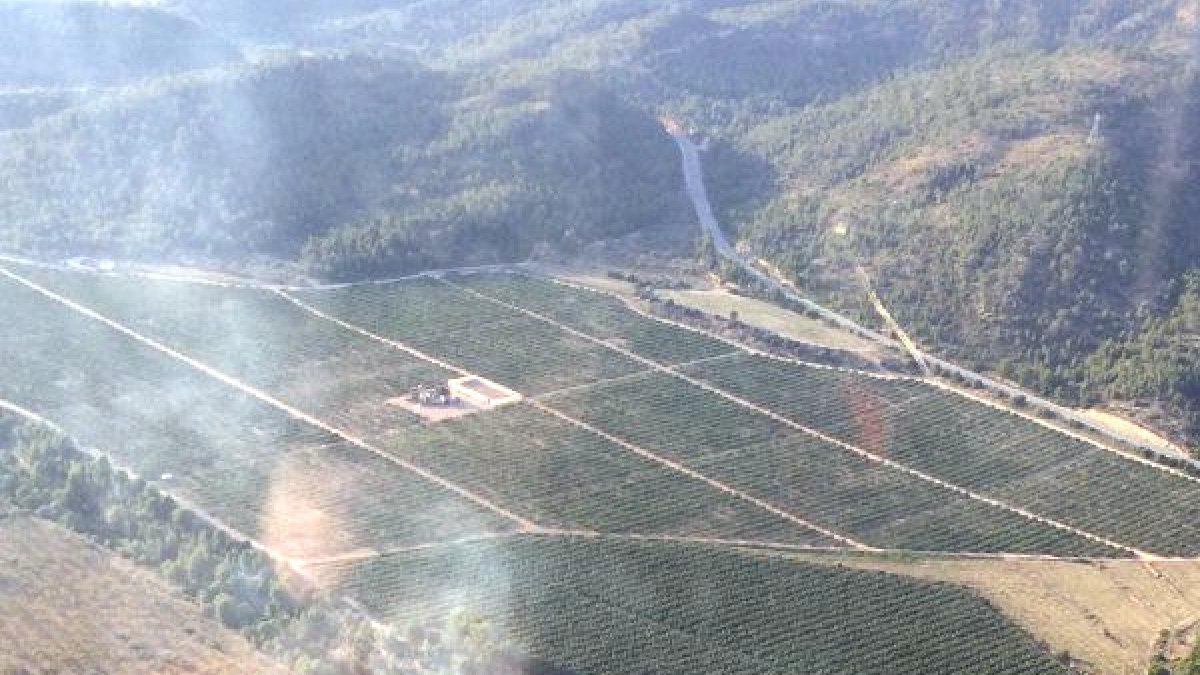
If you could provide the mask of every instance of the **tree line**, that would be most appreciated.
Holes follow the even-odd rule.
[[[67,438],[44,426],[0,415],[0,518],[4,512],[25,513],[54,521],[143,566],[153,569],[225,626],[242,634],[261,651],[298,673],[338,675],[368,672],[536,675],[567,675],[553,666],[521,655],[481,618],[464,613],[433,620],[415,618],[408,627],[380,626],[348,603],[318,589],[261,550],[233,536],[143,480],[113,467],[107,458],[85,454]]]

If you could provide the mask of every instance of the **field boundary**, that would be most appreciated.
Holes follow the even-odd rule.
[[[702,482],[717,490],[752,504],[776,516],[826,537],[843,543],[855,549],[867,551],[877,549],[799,517],[756,497],[718,481],[680,463],[661,456],[606,432],[594,426],[551,407],[540,401],[531,401],[531,405],[537,409],[600,437],[646,459],[658,463],[686,476]]]
[[[817,525],[757,498],[722,483],[681,464],[662,457],[607,433],[562,412],[547,406],[537,398],[525,396],[524,401],[536,409],[600,437],[625,449],[709,486],[748,502],[790,522],[861,550],[872,550],[872,547]],[[426,359],[435,364],[442,362],[408,346],[401,342],[389,339],[333,317],[302,302],[295,303],[317,316],[334,322],[367,337],[377,340],[411,355]],[[646,376],[660,369],[667,369],[671,367],[655,364],[655,366],[623,377]],[[465,370],[445,363],[448,369],[469,374]],[[588,335],[588,341],[598,340]],[[447,282],[452,288],[459,288]],[[281,292],[284,297],[289,297]]]
[[[874,372],[853,368],[814,362],[798,358],[778,355],[750,347],[733,339],[700,327],[694,326],[651,313],[633,303],[628,299],[610,291],[599,289],[551,275],[536,273],[531,275],[526,269],[514,268],[506,272],[510,274],[528,276],[572,289],[601,295],[618,301],[628,310],[642,317],[683,330],[701,335],[725,343],[741,353],[761,356],[784,362],[820,369],[847,373],[884,380],[912,380],[921,381],[921,378],[899,373],[881,372]],[[800,343],[823,349],[853,353],[857,352],[796,340]],[[465,288],[442,278],[438,279],[459,288]]]
[[[0,266],[0,274],[88,318],[95,320],[124,335],[142,344],[179,361],[292,417],[340,438],[346,442],[405,469],[414,474],[491,512],[517,524],[521,528],[527,530],[538,530],[541,526],[493,503],[489,500],[427,470],[384,451],[338,428],[296,408],[258,389],[156,340],[140,333],[81,304],[47,289]]]
[[[566,387],[536,395],[527,397],[534,400],[540,400],[570,393],[587,390],[592,388],[624,382],[655,374],[657,370],[650,368],[645,369],[619,376],[596,380]],[[678,369],[739,356],[736,352],[728,352],[719,355],[701,358],[691,361],[677,363],[667,367],[674,369]]]
[[[1041,523],[1147,560],[1158,560],[1159,556],[1045,516],[1040,515],[1022,507],[999,500],[951,483],[840,440],[784,417],[773,411],[723,390],[709,383],[671,369],[666,366],[578,330],[552,318],[462,286],[443,280],[447,284],[464,292],[540,320],[576,336],[597,344],[717,395],[741,406],[764,415],[780,423],[880,464],[896,469],[961,495],[1010,512],[1032,521]]]

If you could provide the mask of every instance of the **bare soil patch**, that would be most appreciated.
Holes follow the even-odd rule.
[[[1135,422],[1115,413],[1093,409],[1079,411],[1096,423],[1119,434],[1136,439],[1148,446],[1167,450],[1184,455],[1188,454],[1185,449],[1173,443],[1168,439]]]
[[[844,565],[885,571],[964,585],[973,588],[995,603],[997,607],[1056,651],[1065,650],[1085,665],[1085,672],[1109,675],[1144,674],[1160,634],[1165,629],[1194,637],[1189,629],[1200,617],[1200,561],[1143,563],[1135,561],[1076,562],[1009,560],[928,561],[912,563],[855,559],[839,561]],[[1189,645],[1175,644],[1176,649],[1185,650]]]
[[[873,343],[836,328],[765,301],[733,294],[719,290],[706,291],[658,291],[659,295],[678,304],[711,314],[729,317],[731,312],[737,311],[739,321],[748,325],[770,331],[791,339],[831,348],[873,354],[878,352],[878,347]]]
[[[459,418],[480,412],[484,409],[462,400],[446,405],[422,405],[403,396],[386,400],[388,405],[398,407],[419,416],[427,423],[437,423]]]

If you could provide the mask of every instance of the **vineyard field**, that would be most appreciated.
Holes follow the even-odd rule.
[[[1193,555],[1200,550],[1196,483],[1144,466],[1017,416],[908,378],[884,378],[738,352],[725,342],[639,315],[613,297],[519,274],[454,274],[367,285],[292,291],[220,286],[33,268],[21,270],[35,281],[266,392],[543,527],[631,534],[756,540],[784,544],[831,545],[822,528],[873,548],[1119,557],[1131,552],[1016,513],[1020,508],[1121,544],[1162,555]],[[132,465],[147,476],[172,475],[177,488],[247,532],[260,533],[263,512],[283,500],[323,523],[343,523],[346,534],[328,535],[333,548],[374,547],[435,537],[440,520],[471,523],[449,504],[426,519],[389,517],[384,504],[417,511],[430,486],[403,469],[270,407],[9,281],[14,314],[32,318],[7,330],[3,349],[27,373],[5,384],[8,396],[62,421],[98,447],[128,447]],[[439,381],[456,373],[356,331],[357,327],[403,343],[450,364],[537,396],[537,402],[432,425],[386,401],[417,383]],[[346,497],[348,482],[314,485],[312,497],[267,497],[279,474],[306,486],[308,472],[326,470],[370,486],[370,493]],[[900,466],[877,463],[724,396],[722,391]],[[904,466],[1012,506],[988,503],[904,470]],[[720,390],[711,391],[656,367],[673,367]],[[344,326],[304,308],[305,303],[350,323]],[[663,465],[675,461],[698,476]],[[652,364],[625,357],[626,348]]]
[[[520,537],[383,556],[363,563],[329,565],[319,571],[381,616],[404,621],[424,611],[434,615],[463,608],[495,619],[519,644],[537,656],[580,672],[732,675],[736,674],[862,672],[914,673],[953,672],[1021,674],[1066,673],[1031,637],[1017,629],[981,598],[960,588],[885,574],[776,559],[705,547],[610,541]]]
[[[452,373],[317,317],[269,290],[213,286],[186,282],[99,275],[57,270],[29,269],[25,275],[36,282],[261,389],[304,411],[325,410],[328,421],[362,436],[415,425],[420,418],[385,401],[406,394],[415,385],[445,381]]]
[[[808,427],[955,484],[1017,503],[1076,527],[1161,555],[1200,556],[1200,531],[1193,525],[1200,516],[1200,483],[1131,460],[1016,415],[916,381],[902,379],[886,380],[750,355],[692,366],[691,374]]]
[[[545,279],[519,274],[468,274],[447,277],[451,282],[504,302],[535,312],[589,335],[622,347],[642,357],[664,364],[671,365],[706,359],[734,352],[736,347],[700,333],[682,329],[635,313],[617,298],[594,291],[571,287]]]
[[[296,297],[332,315],[375,334],[404,343],[500,383],[526,395],[536,395],[589,382],[623,376],[645,368],[639,363],[518,311],[494,304],[432,278],[419,278],[385,284],[295,292]]]
[[[374,284],[285,290],[20,267],[20,275],[184,356],[179,358],[8,278],[0,280],[0,313],[19,319],[0,325],[1,397],[52,419],[76,438],[273,550],[385,619],[448,616],[466,610],[489,619],[532,655],[573,671],[629,674],[887,672],[1064,673],[1058,661],[979,596],[959,587],[844,567],[846,552],[797,550],[857,548],[851,559],[923,559],[947,555],[1107,559],[1200,553],[1198,485],[1024,418],[922,382],[775,359],[637,313],[614,297],[520,274],[444,274]],[[525,394],[524,400],[455,417],[420,416],[391,402],[417,386],[462,375],[477,374]]]
[[[970,498],[898,470],[875,462],[791,428],[768,417],[663,372],[546,398],[546,404],[684,463],[702,473],[874,547],[937,551],[1000,551],[1013,553],[1120,557],[1123,552]],[[695,415],[679,416],[679,408],[695,411]]]
[[[407,432],[389,442],[387,449],[430,469],[504,507],[522,513],[546,527],[632,534],[755,540],[779,543],[836,547],[837,542],[655,462],[642,458],[603,438],[580,429],[528,405],[519,405]]]
[[[282,552],[300,557],[319,556],[359,548],[421,542],[458,533],[505,530],[509,523],[385,460],[342,442],[336,437],[280,411],[13,282],[0,279],[0,315],[21,317],[21,321],[0,323],[0,362],[5,363],[5,377],[0,380],[0,396],[53,420],[84,445],[111,453],[118,463],[218,516],[247,535],[276,541]],[[303,537],[288,534],[301,531],[305,517],[308,524],[322,530]]]

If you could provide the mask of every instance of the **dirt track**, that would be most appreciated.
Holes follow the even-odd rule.
[[[1014,505],[948,482],[827,435],[814,429],[797,423],[774,412],[705,382],[674,370],[666,366],[573,328],[544,315],[503,301],[467,288],[444,282],[465,292],[553,325],[566,332],[604,347],[650,367],[717,395],[736,404],[768,417],[791,428],[842,448],[872,461],[904,472],[912,476],[967,497],[1010,512],[1030,520],[1051,526],[1128,553],[1143,559],[1163,559],[1155,554],[1126,545]]]
[[[83,305],[58,294],[4,268],[0,268],[0,276],[5,276],[72,310],[109,327],[154,350],[173,358],[290,416],[340,438],[344,441],[378,456],[411,472],[424,479],[514,523],[524,530],[536,531],[540,527],[531,521],[498,506],[486,499],[423,468],[389,454],[342,430],[283,402],[267,393],[119,323]]]

